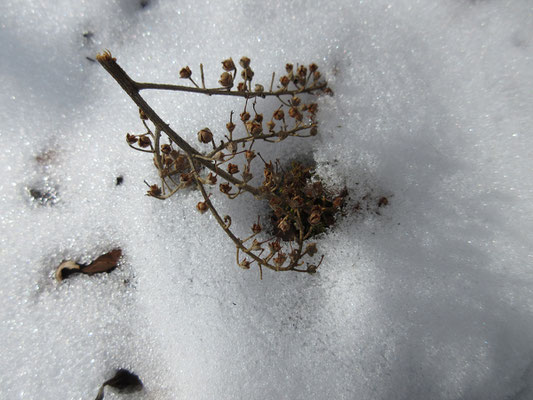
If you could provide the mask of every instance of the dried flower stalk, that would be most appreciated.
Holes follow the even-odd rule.
[[[258,265],[262,277],[262,267],[277,271],[293,271],[314,273],[322,261],[302,267],[304,256],[314,256],[317,252],[316,243],[304,245],[304,241],[333,224],[335,214],[343,205],[345,193],[334,196],[318,182],[312,182],[312,170],[295,162],[287,172],[278,163],[267,162],[252,148],[256,141],[278,143],[289,137],[311,137],[317,134],[317,103],[303,102],[303,95],[332,94],[314,63],[309,66],[286,64],[286,74],[279,79],[279,86],[274,89],[275,73],[267,91],[264,85],[256,84],[252,87],[254,75],[249,57],[242,57],[238,64],[241,68],[240,75],[236,65],[231,58],[223,61],[219,83],[222,87],[206,88],[202,64],[200,68],[202,88],[193,79],[193,71],[187,66],[179,70],[179,77],[190,81],[194,86],[137,82],[131,79],[107,50],[96,57],[99,62],[139,107],[139,116],[146,130],[139,135],[126,134],[126,140],[129,146],[136,150],[153,154],[155,166],[159,172],[161,184],[148,184],[148,195],[162,200],[195,183],[203,198],[196,207],[200,213],[210,211],[220,226],[235,244],[237,251],[237,265],[248,270],[254,262]],[[140,91],[150,89],[197,93],[209,95],[236,96],[245,99],[244,107],[239,117],[245,135],[234,137],[236,122],[232,111],[226,127],[227,132],[219,145],[215,144],[213,131],[206,127],[198,132],[198,141],[203,145],[211,146],[212,150],[202,152],[193,147],[164,122],[142,97]],[[219,191],[232,199],[246,193],[267,201],[273,212],[272,220],[274,237],[259,242],[258,237],[264,230],[259,220],[251,226],[252,234],[242,240],[231,231],[231,218],[220,214],[211,202],[207,187],[218,184]],[[268,122],[264,122],[264,116],[256,111],[257,98],[276,97],[281,103]],[[248,183],[252,180],[251,165],[258,158],[264,163],[264,181],[257,187]],[[168,137],[170,144],[161,144],[161,133]],[[146,122],[153,124],[153,130]],[[282,244],[281,239],[289,244]]]

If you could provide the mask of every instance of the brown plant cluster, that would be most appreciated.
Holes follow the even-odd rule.
[[[96,58],[115,79],[139,107],[139,116],[146,131],[140,134],[126,134],[126,141],[133,149],[153,154],[155,166],[159,173],[160,183],[148,184],[147,195],[160,199],[168,198],[181,189],[193,185],[199,189],[203,198],[196,207],[200,213],[211,212],[221,227],[235,244],[237,251],[237,265],[246,270],[256,263],[262,276],[263,267],[277,271],[294,271],[314,273],[322,261],[323,255],[318,264],[304,263],[303,256],[313,257],[318,251],[315,243],[305,243],[313,236],[324,231],[334,223],[336,214],[343,206],[347,191],[336,194],[326,189],[310,167],[294,162],[286,171],[279,162],[266,161],[253,147],[258,142],[278,143],[290,137],[306,138],[318,134],[316,95],[331,93],[316,64],[304,65],[285,64],[285,73],[276,81],[274,73],[268,86],[253,82],[254,74],[249,57],[242,57],[237,64],[230,58],[222,61],[222,71],[218,82],[221,87],[205,88],[204,66],[200,64],[200,79],[194,77],[193,71],[187,66],[179,71],[178,78],[190,81],[191,86],[134,82],[118,65],[108,52]],[[200,150],[187,142],[164,122],[138,93],[147,89],[166,90],[217,95],[237,96],[243,98],[243,108],[237,117],[233,110],[229,114],[229,119],[223,130],[206,127],[197,132]],[[231,216],[221,216],[209,199],[216,191],[232,199],[247,193],[266,201],[272,210],[272,229],[265,229],[259,219],[251,225],[251,235],[245,238],[238,238],[231,229]],[[265,115],[257,110],[257,99],[275,97],[280,104],[271,115]],[[262,184],[253,186],[253,162],[261,162],[264,174]],[[163,134],[169,143],[162,143]]]

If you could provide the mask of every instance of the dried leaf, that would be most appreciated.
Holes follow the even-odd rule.
[[[120,393],[131,393],[136,392],[142,390],[143,386],[142,382],[137,375],[125,369],[118,369],[113,378],[110,379],[103,383],[95,399],[96,400],[104,400],[104,390],[105,386],[109,386],[115,389]]]
[[[122,254],[121,249],[115,249],[99,257],[87,266],[82,266],[81,272],[88,275],[92,275],[98,273],[106,272],[110,272],[117,267],[118,262]]]
[[[97,273],[110,272],[117,267],[118,262],[122,254],[121,249],[115,249],[99,257],[88,265],[78,264],[71,260],[65,261],[56,269],[55,276],[57,281],[61,281],[69,277],[74,274],[81,273],[88,275],[92,275]]]
[[[81,272],[80,267],[80,266],[73,261],[72,260],[68,260],[61,263],[58,268],[57,268],[55,273],[55,277],[57,281],[61,281],[64,279],[68,278],[70,275]]]

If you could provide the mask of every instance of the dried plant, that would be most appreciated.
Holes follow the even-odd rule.
[[[179,78],[190,81],[193,86],[136,82],[130,78],[107,50],[96,58],[139,107],[139,116],[146,131],[138,135],[126,134],[126,141],[133,149],[153,154],[155,165],[159,173],[160,184],[149,184],[148,195],[160,199],[166,199],[181,189],[196,184],[204,199],[197,203],[197,210],[202,213],[210,211],[218,223],[235,244],[237,251],[237,265],[248,270],[254,262],[258,265],[262,277],[262,267],[277,271],[293,271],[314,273],[322,261],[304,266],[303,256],[313,257],[317,252],[316,243],[304,244],[308,239],[324,230],[334,222],[336,213],[344,204],[345,191],[335,195],[324,187],[321,182],[313,179],[313,169],[295,162],[285,171],[280,162],[267,161],[252,148],[257,141],[278,143],[289,137],[311,137],[317,134],[317,103],[303,100],[318,94],[332,94],[315,63],[308,66],[285,64],[285,72],[274,89],[275,75],[273,73],[268,89],[259,84],[252,85],[254,74],[248,57],[242,57],[239,62],[240,74],[232,58],[222,61],[222,72],[216,88],[206,88],[203,68],[200,64],[200,85],[194,80],[192,70],[187,66],[179,70]],[[140,95],[140,91],[149,89],[164,90],[239,97],[244,98],[244,108],[235,122],[234,111],[230,112],[225,134],[217,145],[212,129],[204,128],[198,132],[198,142],[213,148],[208,151],[198,151],[166,124]],[[231,229],[231,216],[222,216],[210,200],[209,187],[217,187],[219,191],[231,199],[246,193],[267,201],[272,211],[272,228],[267,239],[259,241],[259,235],[266,230],[259,220],[251,225],[251,234],[245,238],[238,238]],[[268,122],[256,109],[257,98],[275,97],[280,104]],[[251,186],[253,161],[259,159],[263,162],[264,180],[260,186]],[[242,125],[242,135],[236,136],[236,121]],[[162,132],[168,137],[169,144],[161,144]]]

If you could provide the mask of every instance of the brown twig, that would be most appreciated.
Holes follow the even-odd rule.
[[[317,131],[315,116],[317,108],[316,103],[300,105],[301,100],[297,95],[328,89],[326,82],[319,82],[316,74],[314,83],[307,87],[311,75],[303,77],[303,66],[298,83],[295,78],[291,83],[298,89],[288,90],[289,78],[285,75],[280,81],[283,87],[277,91],[272,90],[275,75],[273,73],[269,91],[265,93],[262,85],[256,85],[256,92],[251,92],[251,83],[254,73],[249,67],[250,60],[244,56],[241,60],[243,82],[238,84],[238,90],[230,90],[237,73],[231,58],[223,62],[223,69],[233,72],[233,79],[224,71],[220,82],[225,88],[206,88],[203,67],[200,63],[202,89],[192,80],[190,68],[186,67],[180,72],[181,78],[188,78],[196,87],[136,82],[120,67],[108,51],[96,57],[98,61],[117,82],[139,108],[140,116],[147,132],[138,136],[127,134],[128,145],[137,150],[154,153],[154,163],[159,172],[162,187],[147,184],[149,188],[148,195],[161,199],[167,198],[194,181],[204,200],[196,206],[201,213],[209,210],[217,222],[234,243],[237,250],[237,264],[247,270],[253,262],[257,262],[262,278],[262,267],[277,271],[315,272],[319,265],[308,265],[307,269],[297,268],[303,264],[302,257],[306,255],[313,256],[316,252],[316,244],[311,244],[303,251],[304,241],[315,231],[314,224],[320,223],[323,210],[328,210],[332,203],[321,193],[314,197],[307,192],[306,180],[311,176],[310,169],[297,164],[289,171],[283,170],[277,160],[275,166],[271,162],[267,162],[257,153],[265,165],[265,180],[259,188],[246,183],[252,179],[250,163],[256,155],[252,148],[256,140],[279,142],[290,136],[305,137],[314,136]],[[238,96],[245,99],[244,110],[241,117],[247,136],[237,139],[232,138],[235,125],[232,121],[233,110],[227,127],[230,135],[216,147],[211,131],[207,128],[200,131],[198,137],[201,143],[212,144],[213,150],[206,154],[200,153],[164,122],[138,92],[145,89],[169,90],[214,95]],[[244,243],[255,237],[261,230],[259,222],[252,227],[253,234],[243,240],[237,237],[230,228],[231,219],[228,215],[222,218],[212,203],[204,185],[216,183],[218,176],[225,180],[220,186],[220,191],[232,199],[245,192],[267,200],[277,218],[275,227],[281,232],[278,238],[260,242],[255,239],[249,247]],[[267,124],[270,133],[263,133],[263,116],[255,108],[257,97],[275,96],[282,104]],[[165,133],[171,141],[183,151],[185,157],[168,145],[160,145],[161,132]],[[247,160],[243,170],[239,171],[239,166],[228,162],[244,152]],[[279,238],[288,234],[290,253],[285,253]],[[289,108],[289,115],[294,124],[290,130],[283,110],[284,106]],[[249,99],[254,99],[252,105],[254,116],[246,112]],[[203,178],[200,175],[202,167],[214,172]],[[180,184],[173,180],[171,176],[181,172]],[[265,251],[262,245],[268,242],[270,251],[266,256],[262,256]],[[282,122],[282,130],[275,131],[275,120]],[[305,111],[309,112],[308,123],[301,122]],[[138,137],[140,147],[150,147],[150,151],[133,146]],[[149,119],[155,127],[154,133],[145,121]],[[241,251],[251,259],[239,260]],[[286,95],[294,96],[287,102],[280,97]],[[307,208],[303,217],[299,209],[305,205]],[[219,167],[227,162],[227,172]],[[242,174],[242,180],[235,177],[238,172]],[[236,151],[242,142],[243,151]],[[309,131],[309,135],[302,135],[301,131]],[[228,182],[237,188],[234,192]],[[154,146],[149,139],[146,135],[153,138]],[[190,168],[184,166],[186,158]]]

